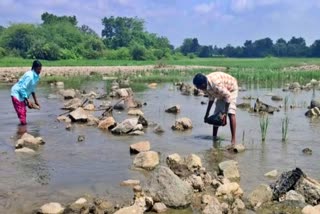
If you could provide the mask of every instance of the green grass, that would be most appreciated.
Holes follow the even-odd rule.
[[[108,60],[102,59],[90,60],[86,59],[70,60],[65,60],[51,61],[41,60],[44,66],[115,66],[146,65],[156,65],[160,63],[163,65],[191,65],[214,66],[221,66],[230,68],[245,69],[249,68],[252,69],[279,69],[290,66],[297,66],[305,64],[316,64],[320,65],[320,58],[276,58],[272,57],[270,58],[248,58],[244,59],[240,58],[198,58],[192,59],[186,58],[174,60],[148,61],[120,60]],[[26,59],[10,57],[5,57],[0,59],[0,67],[10,67],[23,66],[30,67],[33,60],[31,59]]]
[[[282,140],[284,143],[287,139],[288,130],[289,120],[288,116],[287,116],[283,119],[282,120]]]
[[[260,122],[261,138],[262,142],[265,142],[266,137],[267,133],[268,126],[269,124],[269,120],[268,116],[263,116],[260,118]]]

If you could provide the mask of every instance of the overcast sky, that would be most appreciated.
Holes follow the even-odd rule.
[[[275,41],[277,39],[281,37],[287,40],[293,36],[300,37],[304,37],[309,45],[317,39],[320,39],[320,0],[41,0],[0,0],[0,25],[7,26],[11,23],[41,23],[41,13],[48,12],[57,15],[74,15],[78,18],[79,25],[85,24],[91,26],[100,36],[102,28],[101,18],[111,16],[123,16],[132,17],[136,16],[145,20],[145,26],[147,31],[168,37],[171,43],[176,46],[181,45],[184,38],[191,38],[196,37],[201,45],[217,45],[220,47],[229,44],[234,45],[242,45],[246,39],[253,40],[269,37]]]

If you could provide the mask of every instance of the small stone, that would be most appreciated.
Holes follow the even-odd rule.
[[[161,203],[157,202],[159,203],[155,203],[152,209],[154,211],[157,213],[159,213],[166,212],[167,208],[165,204]]]
[[[274,178],[278,176],[278,171],[277,170],[273,170],[269,172],[264,175],[264,176],[272,178]]]
[[[63,213],[64,209],[61,205],[61,204],[53,202],[49,203],[48,203],[42,206],[41,205],[40,212],[40,213],[45,214],[59,214]]]
[[[78,138],[78,142],[81,142],[85,140],[85,136],[83,135],[79,135]]]
[[[123,181],[119,184],[122,186],[135,186],[140,185],[140,181],[138,180],[129,180],[131,179]]]
[[[302,150],[303,153],[307,155],[312,155],[312,150],[310,148],[306,148]]]

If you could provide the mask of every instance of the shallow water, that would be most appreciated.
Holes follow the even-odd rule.
[[[70,131],[66,131],[64,124],[55,121],[56,117],[64,111],[60,110],[63,100],[47,99],[49,93],[53,93],[51,88],[39,88],[39,98],[42,111],[28,110],[28,124],[26,128],[29,133],[38,136],[42,136],[47,143],[33,156],[14,153],[14,144],[19,134],[21,127],[17,126],[18,121],[11,103],[9,86],[2,86],[0,90],[0,98],[1,102],[0,117],[0,210],[10,213],[28,213],[45,203],[55,201],[65,204],[72,202],[85,194],[104,196],[113,201],[130,201],[133,196],[132,189],[118,186],[120,182],[127,179],[140,179],[144,182],[146,173],[132,168],[133,157],[129,153],[129,145],[142,140],[150,141],[152,150],[160,152],[162,164],[168,154],[177,153],[182,155],[194,153],[203,158],[204,164],[209,170],[216,168],[217,160],[231,158],[238,161],[241,177],[240,185],[247,194],[257,185],[261,183],[269,183],[273,181],[264,177],[265,173],[274,169],[281,171],[290,170],[298,166],[310,176],[316,179],[320,179],[319,161],[320,139],[320,119],[310,119],[304,116],[306,108],[313,96],[312,91],[307,92],[303,91],[298,93],[284,92],[280,89],[250,89],[245,92],[239,92],[239,103],[243,102],[241,97],[250,95],[255,97],[259,96],[264,102],[277,106],[284,103],[271,101],[271,97],[265,95],[271,93],[289,97],[289,104],[295,103],[302,107],[280,111],[269,116],[269,127],[266,142],[262,143],[260,138],[259,116],[241,109],[237,110],[237,141],[246,145],[247,151],[240,154],[229,154],[219,157],[213,156],[211,137],[212,128],[202,122],[207,105],[201,105],[200,101],[208,101],[204,97],[184,96],[170,85],[166,84],[150,90],[135,94],[138,99],[148,104],[141,108],[147,119],[160,124],[166,131],[161,135],[154,134],[150,126],[144,136],[116,136],[93,127],[78,125]],[[187,116],[192,120],[194,128],[190,131],[181,133],[172,131],[170,127],[174,124],[175,118]],[[281,140],[281,121],[287,114],[289,118],[288,140],[285,144]],[[219,136],[223,138],[222,146],[228,145],[230,141],[230,132],[229,127],[224,127],[219,130]],[[164,109],[176,104],[181,104],[181,111],[179,115],[165,114]],[[121,121],[128,117],[126,112],[114,112],[115,121]],[[87,85],[87,90],[94,89],[105,90],[104,85],[95,83]],[[314,153],[310,156],[303,155],[302,150],[307,147],[311,148]],[[79,135],[85,135],[85,141],[78,143],[77,139]]]

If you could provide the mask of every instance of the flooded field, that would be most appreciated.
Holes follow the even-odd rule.
[[[4,84],[0,88],[0,98],[1,102],[0,115],[0,210],[6,210],[6,213],[28,213],[45,203],[53,201],[63,203],[69,203],[86,194],[104,196],[113,201],[120,201],[129,202],[133,196],[132,190],[127,187],[120,187],[119,183],[124,180],[131,179],[139,179],[143,182],[149,177],[147,172],[133,169],[132,165],[133,157],[129,152],[129,145],[146,139],[151,142],[151,150],[161,153],[161,164],[165,165],[165,159],[169,154],[176,153],[182,155],[194,153],[200,156],[208,170],[215,170],[218,162],[228,158],[238,161],[241,178],[240,185],[246,194],[259,184],[273,182],[263,175],[274,169],[284,171],[299,167],[308,175],[318,180],[320,179],[319,161],[320,145],[320,119],[310,119],[304,115],[312,98],[319,96],[320,91],[312,91],[283,92],[281,88],[252,88],[247,85],[248,91],[239,92],[238,103],[248,102],[241,97],[249,96],[258,97],[264,102],[274,106],[283,105],[283,101],[272,101],[270,94],[288,97],[288,104],[297,107],[285,109],[281,108],[279,112],[269,115],[269,125],[265,142],[261,142],[261,137],[259,123],[259,114],[240,109],[237,112],[237,143],[244,143],[247,149],[244,153],[236,154],[226,154],[217,157],[212,151],[213,145],[211,138],[212,126],[203,123],[203,118],[207,105],[200,105],[201,101],[208,101],[205,97],[184,96],[171,84],[163,84],[154,89],[150,89],[143,92],[135,93],[136,98],[146,104],[142,108],[145,118],[162,126],[166,132],[160,135],[153,133],[153,127],[146,128],[144,136],[116,136],[106,131],[102,131],[95,127],[90,127],[78,124],[69,131],[65,130],[65,125],[56,121],[57,116],[65,111],[60,109],[63,105],[63,99],[48,99],[48,95],[54,93],[53,89],[46,87],[38,88],[38,96],[41,106],[41,111],[33,110],[28,110],[28,123],[26,130],[33,135],[43,137],[46,143],[35,155],[18,154],[14,152],[14,146],[21,129],[18,125],[18,120],[11,103],[10,94],[10,86]],[[182,132],[171,131],[171,127],[178,117],[189,117],[192,121],[193,127],[192,131]],[[222,138],[221,147],[230,144],[230,133],[229,125],[220,129],[218,135]],[[289,117],[288,136],[287,142],[281,142],[281,122],[285,117]],[[96,82],[86,86],[86,90],[105,91],[109,87],[106,83]],[[181,105],[181,112],[177,115],[165,113],[165,109],[177,104]],[[113,115],[117,123],[129,117],[126,112],[113,111]],[[313,150],[313,155],[303,155],[302,150],[307,147]],[[84,135],[85,139],[82,143],[77,140],[79,135]],[[184,213],[193,213],[190,209]],[[98,117],[101,112],[94,112]],[[254,105],[253,99],[250,106]]]

